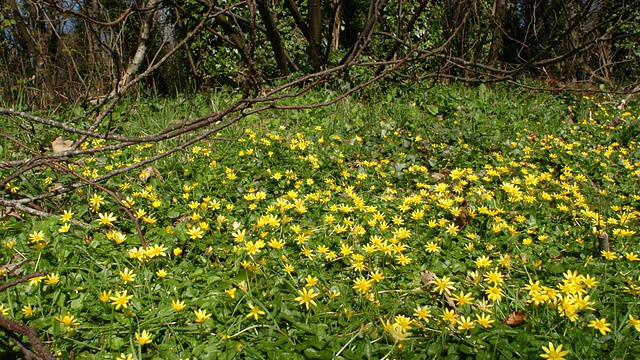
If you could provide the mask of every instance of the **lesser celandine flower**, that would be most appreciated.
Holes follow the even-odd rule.
[[[419,319],[429,323],[429,318],[432,317],[431,311],[430,311],[429,307],[425,305],[426,306],[421,307],[417,307],[414,309],[414,313],[413,315]]]
[[[458,329],[461,330],[470,330],[476,327],[473,320],[469,317],[461,316],[461,317],[458,324],[459,324]]]
[[[455,290],[454,284],[449,277],[445,276],[444,275],[441,279],[437,276],[433,276],[435,277],[431,280],[431,284],[435,284],[437,292],[441,295],[445,293],[450,296],[451,292],[449,291]]]
[[[130,282],[134,281],[136,274],[131,271],[130,269],[126,268],[124,270],[119,272],[119,276],[126,285],[129,281]]]
[[[144,329],[140,335],[137,331],[135,334],[136,342],[137,342],[142,346],[143,346],[152,342],[152,335],[145,330]]]
[[[60,278],[59,279],[59,274],[53,273],[51,273],[46,276],[45,284],[52,285],[58,283]]]
[[[633,315],[629,315],[629,321],[628,319],[627,323],[633,326],[636,330],[640,332],[640,320],[635,318],[634,317]]]
[[[465,294],[464,291],[460,291],[460,293],[456,295],[456,294],[452,295],[453,300],[455,301],[457,306],[464,306],[464,305],[473,303],[474,297],[473,299],[473,295],[470,292]]]
[[[587,326],[598,330],[600,331],[602,335],[606,335],[607,333],[611,332],[610,323],[607,322],[605,318],[601,318],[603,319],[599,319],[591,320]]]
[[[352,288],[357,290],[365,294],[369,292],[371,288],[372,282],[372,280],[368,280],[363,277],[361,277],[354,281],[355,285]]]
[[[497,287],[498,286],[494,286],[484,291],[485,292],[490,300],[493,301],[499,302],[504,294],[501,288]]]
[[[76,326],[80,324],[68,311],[65,316],[61,317],[56,317],[54,318],[63,324],[63,325],[67,327],[68,331],[72,326]]]
[[[110,289],[108,292],[103,290],[99,296],[100,297],[98,297],[101,302],[105,303],[109,301],[112,292]]]
[[[485,313],[480,313],[482,314],[476,314],[477,323],[484,328],[489,328],[493,325],[490,325],[495,322],[489,315]]]
[[[237,289],[235,287],[227,290],[225,290],[225,294],[226,293],[233,299],[235,298],[235,294]]]
[[[163,278],[167,276],[168,274],[168,273],[165,269],[161,269],[157,271],[156,272],[156,276],[159,276],[157,277]]]
[[[403,315],[397,315],[394,319],[394,324],[401,326],[403,332],[406,332],[411,329],[411,325],[412,321],[410,318]]]
[[[448,322],[453,326],[457,324],[458,320],[456,315],[453,309],[445,309],[441,317],[442,320]]]
[[[309,306],[310,304],[314,306],[316,306],[316,301],[315,303],[314,299],[319,296],[319,293],[315,293],[313,288],[307,289],[306,287],[301,290],[298,290],[299,296],[294,299],[294,301],[298,301],[300,305],[305,305],[307,310],[309,310]]]
[[[258,320],[259,315],[265,315],[266,313],[257,306],[255,306],[250,303],[248,305],[250,309],[249,315],[248,313],[246,316],[247,318],[252,317],[254,317],[255,320]]]
[[[31,304],[29,304],[27,305],[22,307],[21,311],[24,316],[27,317],[34,315],[36,310],[33,308]]]
[[[29,284],[29,286],[35,286],[39,284],[45,278],[42,276],[37,276],[39,277],[34,277],[30,279]]]
[[[198,239],[203,237],[204,233],[201,229],[200,227],[194,227],[188,230],[187,231],[188,236],[189,235],[192,240]]]
[[[100,213],[99,215],[98,213],[99,219],[95,220],[98,221],[101,225],[108,226],[113,226],[113,221],[114,223],[117,219],[114,215],[113,213]]]
[[[43,240],[44,240],[45,236],[43,231],[41,230],[39,231],[35,231],[29,234],[29,240],[34,243],[37,243]]]
[[[121,308],[126,309],[128,306],[128,302],[135,296],[131,295],[127,295],[127,290],[125,290],[121,292],[116,292],[114,296],[108,298],[112,301],[112,304],[116,307],[116,311],[117,310]]]
[[[101,196],[95,193],[89,201],[89,204],[92,210],[95,211],[99,209],[102,204],[103,206],[104,202],[104,198]]]
[[[172,300],[172,308],[177,311],[182,311],[186,306],[186,305],[183,301],[179,300]]]
[[[206,310],[207,309],[201,309],[197,310],[194,310],[194,313],[196,317],[196,320],[194,320],[198,323],[202,323],[212,316],[210,315],[212,314],[208,314]]]
[[[60,217],[60,221],[65,222],[69,222],[72,218],[74,214],[72,211],[68,210],[64,210],[63,216],[62,214]]]
[[[542,349],[545,352],[539,356],[543,358],[551,360],[564,360],[567,355],[570,354],[568,350],[563,351],[563,346],[562,344],[560,345],[556,348],[554,344],[550,341],[548,347],[543,346]]]

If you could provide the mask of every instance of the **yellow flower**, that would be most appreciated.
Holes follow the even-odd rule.
[[[99,219],[95,220],[97,221],[102,225],[109,226],[113,226],[113,221],[114,223],[117,219],[114,215],[113,213],[100,213],[99,215],[98,213]]]
[[[497,287],[497,285],[486,290],[485,291],[485,292],[488,296],[490,300],[499,302],[504,294],[503,293],[502,289]]]
[[[429,322],[429,318],[432,317],[429,307],[425,305],[426,306],[420,307],[416,307],[414,310],[414,316],[421,320],[423,320],[428,323]]]
[[[34,310],[31,304],[29,304],[27,305],[22,307],[21,311],[22,313],[25,317],[29,317],[35,314],[35,308]]]
[[[338,298],[341,294],[338,288],[335,287],[331,289],[331,290],[328,294],[329,298],[332,299]]]
[[[131,295],[127,295],[127,290],[122,291],[124,292],[116,292],[114,296],[109,298],[112,302],[112,305],[115,305],[117,310],[121,308],[126,309],[128,305],[129,300],[133,298],[135,296]]]
[[[61,225],[59,229],[58,230],[59,233],[67,233],[70,229],[71,225],[68,223],[64,223],[66,224]]]
[[[566,355],[570,354],[568,350],[562,351],[563,346],[562,344],[560,345],[556,348],[553,343],[549,342],[549,346],[548,348],[544,346],[542,348],[545,354],[541,354],[540,357],[551,360],[564,360],[566,356]]]
[[[450,309],[445,309],[443,314],[441,317],[442,320],[445,321],[449,322],[452,326],[457,324],[458,322],[458,320],[454,310]]]
[[[71,313],[67,312],[65,316],[61,318],[59,317],[55,317],[56,321],[57,320],[67,327],[76,326],[80,324],[78,321],[76,321],[75,317],[69,314]]]
[[[72,218],[74,214],[73,212],[68,210],[64,210],[63,216],[62,214],[60,217],[60,221],[65,222],[69,222]]]
[[[488,267],[492,264],[492,260],[485,256],[480,256],[475,262],[477,267],[479,268]]]
[[[402,328],[402,332],[406,332],[411,329],[410,324],[413,323],[411,319],[403,315],[396,315],[394,325],[398,325]]]
[[[372,273],[371,274],[371,279],[374,281],[379,282],[386,277],[381,273],[382,272],[376,271]]]
[[[35,286],[39,284],[43,279],[45,277],[41,276],[37,276],[39,277],[34,277],[30,279],[29,284],[29,286]]]
[[[372,280],[368,280],[363,277],[361,277],[354,281],[355,285],[352,288],[357,290],[365,294],[369,292],[371,288],[372,282]]]
[[[105,303],[109,301],[111,294],[112,293],[110,289],[108,292],[104,291],[102,291],[98,298],[101,302]]]
[[[295,298],[294,301],[298,301],[300,305],[305,305],[307,310],[309,310],[309,304],[315,306],[317,305],[315,301],[313,299],[319,296],[319,293],[315,293],[313,288],[307,289],[308,288],[304,288],[301,290],[297,290],[300,295],[300,296]]]
[[[474,299],[471,293],[466,293],[465,295],[464,291],[461,291],[460,294],[456,295],[454,294],[452,297],[455,302],[456,302],[457,306],[463,306],[467,304],[471,304],[472,303]]]
[[[609,327],[611,324],[607,322],[605,318],[600,319],[592,320],[591,320],[587,326],[591,328],[594,328],[600,331],[602,335],[606,335],[609,332],[611,332],[611,328]]]
[[[194,310],[194,313],[196,317],[196,322],[201,323],[205,321],[212,316],[210,315],[212,314],[208,314],[206,310],[200,309],[198,311]]]
[[[491,324],[495,322],[490,316],[484,313],[480,314],[476,314],[477,321],[479,325],[486,329],[491,327]]]
[[[59,274],[51,273],[46,276],[45,284],[52,285],[59,282]]]
[[[631,315],[629,315],[629,320],[626,322],[631,325],[638,331],[640,331],[640,320],[635,318]]]
[[[134,281],[136,274],[131,271],[130,269],[126,268],[125,269],[125,270],[119,272],[119,275],[124,283],[125,285],[126,283]]]
[[[104,204],[104,198],[101,196],[95,193],[89,201],[89,204],[90,206],[94,211],[100,208],[100,206]]]
[[[35,231],[30,234],[29,235],[29,240],[34,243],[37,243],[43,240],[45,236],[43,231],[41,230],[39,231]]]
[[[235,298],[235,294],[237,289],[234,286],[234,288],[226,290],[225,289],[225,293],[226,293],[233,299]]]
[[[167,277],[168,273],[165,269],[161,269],[157,271],[156,270],[156,275],[161,278]]]
[[[202,231],[200,227],[194,227],[189,230],[187,230],[187,234],[189,235],[192,240],[198,239],[203,237],[204,232]]]
[[[250,303],[248,305],[250,309],[250,310],[249,314],[247,314],[246,318],[253,317],[254,317],[255,320],[258,320],[259,315],[265,315],[265,312],[261,310],[258,306],[255,306]]]
[[[134,333],[137,342],[142,346],[143,346],[152,342],[152,335],[145,330],[143,330],[141,335],[137,332]]]
[[[433,242],[429,242],[426,246],[426,251],[430,253],[439,253],[441,249],[440,246]]]
[[[186,305],[183,301],[179,300],[172,300],[172,308],[177,311],[182,311],[186,306]]]
[[[454,284],[449,277],[445,276],[441,279],[437,276],[436,276],[432,279],[431,284],[436,284],[436,289],[441,296],[444,292],[445,293],[450,296],[450,291],[455,289]]]
[[[315,286],[318,282],[320,280],[316,277],[312,277],[311,275],[308,275],[305,279],[306,282],[305,287],[311,287]]]
[[[470,330],[476,327],[473,321],[470,317],[461,316],[460,320],[459,321],[459,325],[458,329],[461,330]]]

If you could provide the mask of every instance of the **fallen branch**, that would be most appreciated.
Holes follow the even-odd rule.
[[[50,360],[56,359],[52,355],[49,350],[39,338],[35,328],[27,326],[24,324],[7,318],[0,314],[0,330],[7,334],[10,339],[20,348],[26,359],[41,360],[39,359]],[[18,284],[28,281],[31,279],[47,275],[47,271],[41,271],[39,272],[32,273],[10,282],[0,285],[0,291],[3,291]],[[29,342],[35,351],[32,351],[25,346],[19,339],[16,333],[28,338]]]

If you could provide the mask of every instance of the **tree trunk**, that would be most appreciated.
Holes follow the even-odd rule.
[[[320,52],[320,43],[322,35],[322,21],[321,0],[308,0],[308,14],[309,36],[309,44],[308,51],[311,63],[314,71],[318,71],[321,69]]]
[[[54,85],[53,87],[52,77],[47,68],[45,55],[43,51],[43,45],[38,43],[30,34],[29,30],[25,21],[20,12],[18,5],[15,0],[8,0],[12,15],[18,29],[18,37],[23,48],[27,50],[33,58],[35,64],[34,71],[35,75],[43,81],[45,93],[49,100],[54,100],[55,98]]]
[[[341,21],[343,2],[342,0],[338,0],[336,5],[335,1],[334,4],[336,7],[335,14],[333,18],[332,29],[331,37],[330,52],[336,51],[339,47],[340,39]]]
[[[287,53],[277,28],[276,22],[272,12],[269,8],[268,3],[264,0],[255,0],[256,4],[264,23],[267,37],[272,47],[277,65],[282,75],[285,76],[289,75],[288,62]]]
[[[503,21],[505,16],[506,0],[494,0],[492,11],[491,20],[493,26],[492,31],[491,44],[490,48],[489,61],[490,66],[495,67],[499,57],[500,50],[502,46]]]
[[[134,57],[132,58],[112,94],[118,92],[124,87],[138,74],[140,67],[145,59],[150,46],[152,31],[154,23],[155,14],[157,6],[161,3],[161,0],[147,0],[144,7],[147,10],[143,13],[138,44]]]

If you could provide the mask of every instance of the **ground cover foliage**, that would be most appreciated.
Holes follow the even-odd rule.
[[[640,153],[636,139],[640,131],[635,103],[619,111],[616,97],[535,94],[509,87],[440,87],[411,92],[377,87],[325,108],[255,114],[218,135],[235,141],[204,141],[138,172],[114,177],[100,187],[85,187],[51,202],[61,210],[57,217],[8,216],[0,220],[2,274],[6,281],[42,270],[45,274],[0,292],[1,314],[33,327],[54,354],[63,358],[161,359],[214,358],[516,358],[633,358],[639,350],[640,312],[637,296],[640,291],[638,220]],[[154,99],[123,108],[130,114],[122,132],[164,128],[172,119],[205,114],[226,96],[219,95],[175,100]],[[146,159],[172,144],[146,144],[76,161],[73,170],[88,179]],[[2,192],[25,196],[63,181],[47,170],[12,180]],[[116,198],[138,219],[149,246],[143,247],[133,221],[125,214]],[[328,94],[316,92],[290,102],[321,102]],[[5,334],[1,336],[3,351],[19,351]],[[86,148],[106,145],[96,138],[85,143]],[[39,142],[50,144],[57,134],[51,133]],[[6,141],[0,150],[5,158],[10,156]]]

